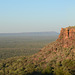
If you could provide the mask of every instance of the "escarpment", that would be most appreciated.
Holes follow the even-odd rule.
[[[1,60],[0,63],[0,75],[4,75],[4,73],[6,73],[5,75],[75,75],[75,27],[68,27],[66,28],[62,28],[59,36],[57,40],[47,45],[43,48],[37,53],[31,56],[26,56],[18,57],[10,58],[5,60]],[[4,70],[5,68],[5,71]]]
[[[66,28],[61,28],[60,34],[57,40],[57,41],[61,43],[63,47],[67,47],[71,46],[75,44],[75,27],[68,27]]]
[[[40,61],[40,58],[43,63],[43,61],[48,62],[54,60],[52,59],[59,61],[61,61],[65,59],[75,59],[75,27],[68,27],[66,28],[61,28],[61,30],[59,36],[57,40],[47,45],[43,48],[37,53],[32,56],[34,57],[32,57],[35,62],[36,62],[37,59],[37,62]]]

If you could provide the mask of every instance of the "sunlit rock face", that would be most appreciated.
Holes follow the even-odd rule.
[[[75,27],[69,27],[65,28],[61,28],[60,34],[57,40],[58,42],[59,40],[60,44],[61,42],[63,47],[68,47],[75,44]]]

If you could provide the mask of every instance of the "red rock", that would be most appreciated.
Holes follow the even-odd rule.
[[[60,34],[57,40],[57,41],[61,42],[63,47],[68,47],[72,45],[74,42],[75,44],[75,27],[70,27],[66,28],[61,28]]]

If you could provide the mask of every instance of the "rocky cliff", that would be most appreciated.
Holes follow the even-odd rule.
[[[67,47],[71,46],[75,44],[75,27],[73,26],[74,27],[61,28],[60,34],[57,40],[57,41],[61,43],[63,47]]]
[[[70,59],[71,60],[71,59],[74,59],[75,60],[75,27],[67,27],[67,28],[61,28],[60,34],[57,40],[47,45],[48,45],[41,49],[38,53],[36,53],[35,55],[34,54],[32,58],[34,58],[33,60],[34,62],[39,61],[39,58],[41,58],[41,61],[45,61],[46,62],[52,61],[53,59],[55,60],[56,59],[57,61],[61,61],[65,59]],[[35,59],[34,57],[36,57]],[[71,57],[71,56],[73,56]],[[56,58],[54,59],[54,58]]]

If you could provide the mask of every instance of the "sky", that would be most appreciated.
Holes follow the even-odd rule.
[[[70,26],[74,26],[75,24],[75,0],[0,0],[0,33],[12,33],[27,32],[38,32],[49,31],[53,31],[60,32],[60,30],[63,26],[63,28]]]

